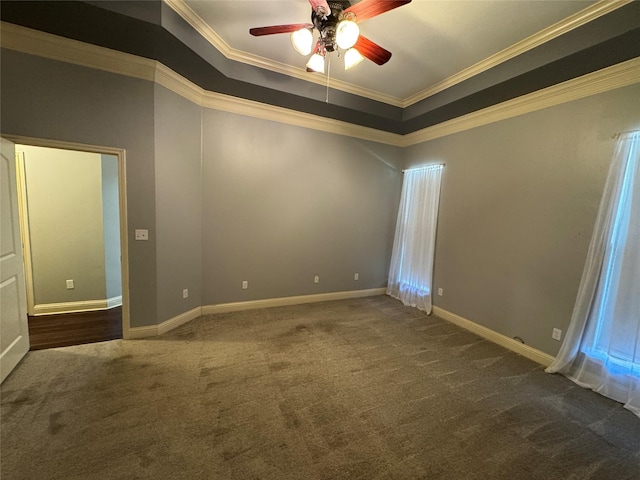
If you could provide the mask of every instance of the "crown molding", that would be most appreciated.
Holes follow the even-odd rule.
[[[97,46],[5,22],[3,20],[0,24],[0,46],[4,48],[28,54],[118,74],[122,74],[139,79],[153,81],[155,73],[155,61],[134,55]]]
[[[157,84],[162,86],[197,105],[203,106],[203,102],[206,91],[202,88],[188,80],[164,65],[156,61],[154,82]]]
[[[403,142],[401,135],[361,126],[316,115],[300,112],[214,92],[206,91],[162,64],[156,61],[31,29],[0,21],[0,41],[3,48],[41,57],[154,82],[201,106],[307,128],[398,146]]]
[[[182,0],[162,0],[196,30],[199,34],[228,59],[246,64],[305,81],[325,86],[326,78],[307,72],[303,69],[279,62],[233,48],[223,39],[192,9]],[[331,79],[330,84],[331,88],[377,101],[399,107],[403,107],[403,100],[396,97],[372,90],[363,88],[337,79]]]
[[[266,104],[212,92],[206,92],[203,103],[204,107],[228,112],[287,124],[329,133],[357,138],[365,140],[397,146],[402,146],[403,142],[402,135],[353,124],[346,122]]]
[[[0,29],[2,48],[154,82],[196,104],[204,107],[351,137],[402,147],[410,146],[535,111],[640,82],[640,57],[477,111],[406,135],[396,134],[315,115],[204,90],[159,62],[14,25],[1,22]]]
[[[203,107],[287,124],[340,135],[348,136],[391,145],[401,146],[403,140],[401,135],[353,124],[316,115],[297,111],[215,92],[204,90],[162,64],[157,63],[155,79],[156,83],[191,101]]]
[[[458,84],[581,26],[632,2],[634,0],[601,0],[592,5],[552,25],[473,65],[419,92],[404,99],[399,98],[337,80],[332,80],[332,88],[398,107],[405,108]],[[170,7],[221,53],[228,59],[314,83],[325,85],[324,79],[295,67],[235,49],[226,42],[196,13],[182,0],[162,0]]]
[[[403,137],[402,146],[410,146],[474,128],[539,110],[630,85],[640,82],[640,57],[632,59],[594,72],[490,107],[408,134]]]
[[[634,0],[600,0],[600,1],[560,21],[489,57],[430,87],[405,99],[402,106],[407,107],[438,93],[509,60],[558,37],[570,31],[596,19],[632,2]]]

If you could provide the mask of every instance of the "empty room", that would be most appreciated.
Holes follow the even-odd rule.
[[[640,479],[640,2],[624,0],[581,1],[292,0],[4,1],[0,2],[0,134],[2,138],[0,272],[2,354],[0,473],[6,480],[23,479],[622,479]],[[41,345],[34,332],[36,324],[51,332],[63,332],[77,317],[112,335]],[[33,158],[40,151],[58,151],[55,162],[48,157]],[[98,278],[101,288],[89,288],[89,278]],[[88,224],[98,233],[88,241]]]

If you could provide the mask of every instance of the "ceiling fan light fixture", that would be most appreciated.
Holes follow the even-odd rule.
[[[298,53],[304,56],[308,55],[311,53],[313,46],[313,36],[312,31],[308,28],[302,28],[302,29],[292,32],[291,37],[291,41],[294,48]]]
[[[357,24],[353,21],[349,20],[343,20],[337,25],[336,32],[336,43],[341,49],[346,50],[352,47],[357,42],[359,35],[359,28]]]
[[[361,62],[364,58],[356,48],[350,48],[345,52],[344,57],[345,70],[348,70],[357,65]]]
[[[318,73],[324,73],[325,69],[325,59],[323,54],[319,53],[314,53],[310,58],[306,65],[308,69]]]

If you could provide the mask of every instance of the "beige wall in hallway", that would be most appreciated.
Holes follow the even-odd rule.
[[[27,204],[33,276],[34,298],[36,305],[106,299],[104,237],[103,224],[101,170],[101,158],[99,154],[20,145],[17,150],[24,152]],[[66,280],[73,280],[75,287],[67,290]]]

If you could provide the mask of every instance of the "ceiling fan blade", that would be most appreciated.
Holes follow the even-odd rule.
[[[392,55],[390,52],[372,41],[361,35],[360,35],[354,47],[361,55],[379,65],[382,65],[389,61]]]
[[[309,0],[310,5],[315,13],[320,16],[327,15],[331,13],[331,8],[326,0]]]
[[[356,22],[358,23],[409,3],[412,1],[410,0],[363,0],[355,4],[344,10],[343,14],[350,13],[354,13],[356,16]]]
[[[272,35],[270,34],[290,33],[299,30],[303,28],[313,28],[312,24],[305,23],[303,24],[295,24],[281,25],[271,26],[252,28],[249,31],[251,35],[255,36]]]

